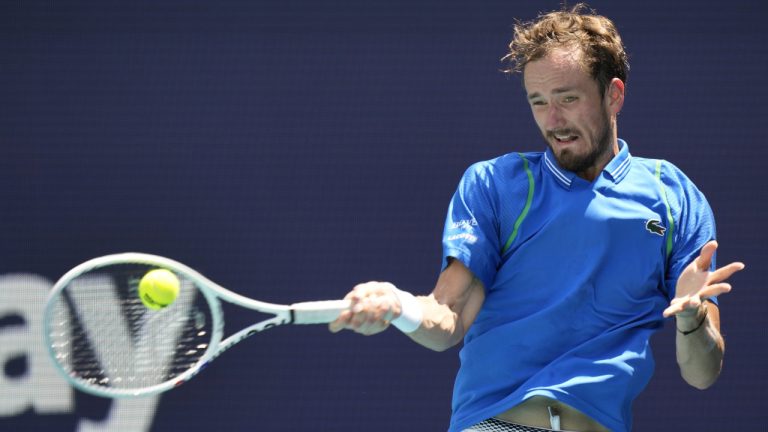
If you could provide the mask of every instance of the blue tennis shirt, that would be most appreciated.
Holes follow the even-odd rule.
[[[443,268],[452,258],[462,261],[484,284],[487,298],[464,339],[454,390],[450,431],[460,431],[537,395],[557,399],[580,410],[613,431],[631,430],[631,403],[647,384],[655,367],[648,338],[663,325],[662,312],[674,296],[676,280],[706,242],[715,238],[714,218],[705,197],[678,168],[665,161],[631,157],[627,143],[619,139],[620,151],[592,183],[560,167],[551,152],[513,153],[473,165],[466,171],[450,204],[444,234]]]

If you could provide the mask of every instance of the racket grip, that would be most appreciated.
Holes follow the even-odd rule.
[[[293,316],[292,324],[324,324],[332,322],[336,320],[341,312],[349,308],[352,303],[348,300],[328,300],[324,301],[317,301],[296,303],[289,306]]]

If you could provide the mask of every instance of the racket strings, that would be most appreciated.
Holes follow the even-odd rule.
[[[191,281],[182,278],[180,294],[174,303],[164,309],[150,310],[139,300],[137,288],[138,280],[151,268],[133,264],[108,266],[82,275],[70,281],[53,306],[53,320],[50,329],[51,348],[58,363],[68,374],[86,385],[128,390],[150,387],[171,380],[197,364],[209,348],[212,332],[212,318],[208,303]]]

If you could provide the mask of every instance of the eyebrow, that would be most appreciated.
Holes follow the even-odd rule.
[[[554,94],[560,94],[575,90],[574,89],[574,87],[558,87],[560,88],[553,89],[552,92]],[[528,96],[529,101],[530,100],[541,96],[542,95],[538,92],[534,92]]]

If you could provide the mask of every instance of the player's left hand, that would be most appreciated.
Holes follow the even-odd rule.
[[[740,262],[734,262],[710,272],[709,269],[713,255],[718,246],[717,242],[713,240],[704,245],[699,256],[684,269],[677,282],[675,297],[664,311],[662,316],[667,317],[675,315],[692,315],[696,314],[703,301],[707,298],[729,292],[732,288],[730,284],[725,282],[734,273],[743,269],[745,265]]]

